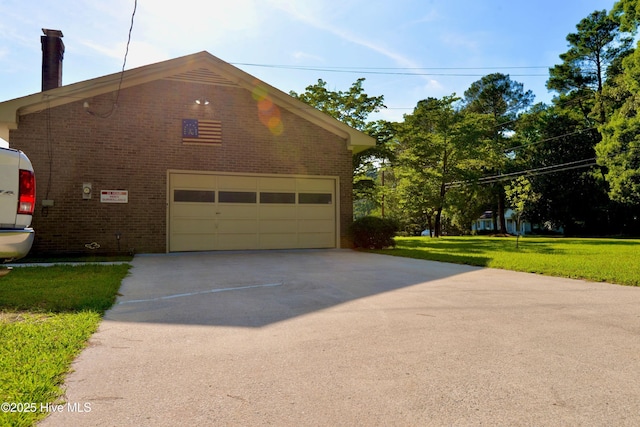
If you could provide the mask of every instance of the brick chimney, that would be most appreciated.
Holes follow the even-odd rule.
[[[63,35],[60,30],[42,29],[44,36],[41,36],[41,40],[43,56],[42,63],[42,91],[60,87],[62,84],[62,65],[65,48],[62,39]]]

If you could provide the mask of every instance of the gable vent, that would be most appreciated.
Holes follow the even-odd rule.
[[[168,80],[180,81],[192,83],[196,83],[214,85],[218,85],[237,86],[237,84],[230,80],[206,68],[199,68],[165,78]]]

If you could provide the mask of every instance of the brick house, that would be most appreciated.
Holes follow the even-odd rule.
[[[314,109],[208,53],[203,52],[60,87],[63,44],[51,63],[45,56],[45,39],[62,37],[60,33],[43,35],[43,78],[43,92],[0,103],[0,136],[29,156],[36,170],[38,207],[32,222],[37,235],[32,252],[61,253],[133,251],[139,253],[210,250],[348,247],[347,229],[352,220],[352,154],[374,145],[373,139]]]

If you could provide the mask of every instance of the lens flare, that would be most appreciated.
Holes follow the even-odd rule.
[[[252,91],[252,98],[257,102],[258,117],[260,121],[274,136],[278,136],[282,134],[284,130],[284,125],[282,121],[281,114],[279,107],[274,104],[266,88],[257,85]]]

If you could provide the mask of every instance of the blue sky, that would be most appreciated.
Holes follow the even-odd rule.
[[[370,95],[384,95],[388,110],[375,117],[398,121],[422,99],[463,93],[472,82],[489,73],[501,72],[522,83],[536,95],[536,101],[549,102],[552,96],[545,88],[549,67],[559,63],[558,55],[567,50],[566,34],[575,31],[576,24],[595,10],[611,9],[615,0],[235,0],[227,1],[205,0],[138,0],[126,69],[132,68],[205,50],[225,61],[236,64],[263,64],[236,66],[281,90],[302,92],[306,86],[322,78],[331,90],[346,90],[358,77],[365,77],[364,89]],[[66,47],[62,84],[69,84],[121,71],[134,0],[0,0],[0,102],[40,91],[41,28],[62,30]],[[279,68],[272,65],[314,68],[310,70]]]

